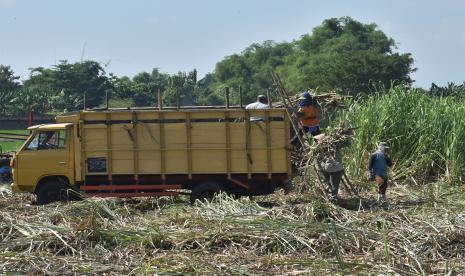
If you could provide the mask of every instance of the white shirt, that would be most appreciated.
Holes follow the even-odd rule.
[[[246,108],[247,109],[265,109],[270,107],[268,105],[257,101],[257,102],[252,103],[247,105]]]
[[[266,109],[270,107],[266,104],[262,103],[258,101],[247,105],[246,108],[247,109]],[[251,118],[250,116],[250,121],[264,121],[265,119],[265,117],[263,116],[252,116]]]

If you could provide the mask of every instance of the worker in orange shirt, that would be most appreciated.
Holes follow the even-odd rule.
[[[319,125],[319,121],[318,117],[319,113],[318,108],[319,106],[316,100],[311,96],[309,92],[304,92],[299,99],[299,105],[300,107],[298,111],[298,115],[301,122],[303,126],[305,131],[309,133],[313,136],[317,135],[321,133]]]

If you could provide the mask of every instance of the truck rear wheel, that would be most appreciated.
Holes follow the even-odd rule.
[[[215,195],[219,193],[224,190],[221,184],[216,182],[203,182],[205,183],[200,183],[195,186],[192,190],[190,197],[190,201],[193,205],[197,199],[201,201],[211,201]]]
[[[37,199],[36,203],[39,205],[43,205],[51,203],[57,201],[68,201],[74,199],[72,195],[69,191],[71,188],[57,180],[48,180],[42,184],[36,193]]]

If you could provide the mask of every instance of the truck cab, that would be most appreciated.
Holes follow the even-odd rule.
[[[29,138],[15,155],[12,162],[14,184],[12,186],[14,192],[31,192],[38,195],[38,201],[45,201],[44,196],[49,197],[51,202],[52,196],[54,200],[59,199],[49,192],[45,193],[45,190],[50,190],[57,187],[68,188],[69,183],[74,183],[74,154],[73,123],[62,123],[58,124],[38,125],[29,128],[32,132]]]

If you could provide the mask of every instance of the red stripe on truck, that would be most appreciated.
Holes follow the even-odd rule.
[[[93,186],[88,185],[84,185],[80,186],[80,190],[85,191],[98,191],[119,190],[154,190],[175,189],[181,189],[182,186],[179,184],[167,184],[165,185],[91,185]]]

